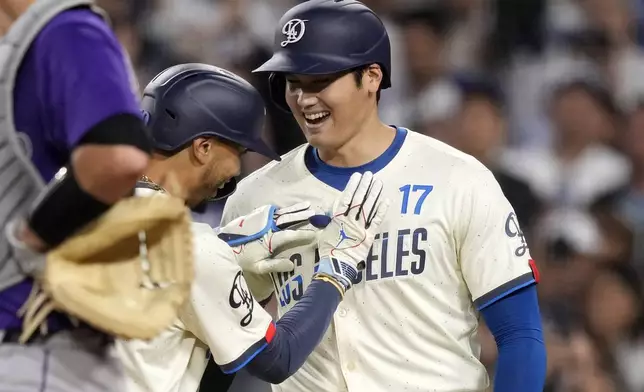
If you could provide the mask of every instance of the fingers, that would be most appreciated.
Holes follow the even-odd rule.
[[[374,178],[371,184],[371,186],[367,194],[364,202],[359,211],[362,217],[364,222],[367,223],[372,219],[376,212],[376,208],[378,205],[382,194],[383,184],[381,180]]]
[[[287,214],[289,214],[304,211],[310,209],[311,205],[309,201],[303,201],[305,202],[300,202],[290,206],[278,209],[276,212],[276,215],[281,216]]]
[[[365,172],[356,190],[354,198],[352,202],[352,207],[359,207],[353,212],[357,221],[360,217],[360,215],[364,213],[363,208],[364,203],[371,188],[373,180],[373,174],[370,172]]]
[[[350,178],[341,196],[336,202],[337,203],[334,207],[333,214],[348,213],[353,201],[355,192],[360,184],[363,176],[360,173],[356,172]]]
[[[315,214],[315,211],[311,209],[307,209],[301,211],[290,213],[286,215],[281,216],[276,219],[276,223],[277,227],[281,230],[302,222],[306,221]]]
[[[306,221],[316,213],[310,208],[311,206],[310,202],[305,201],[290,206],[279,209],[275,212],[275,219],[277,227],[282,230],[299,223]]]
[[[267,259],[260,263],[258,270],[259,274],[267,274],[275,272],[290,272],[294,270],[294,264],[291,260],[282,258],[278,258],[274,259]]]
[[[270,250],[272,254],[286,247],[289,248],[301,246],[309,244],[316,240],[316,232],[311,230],[283,230],[285,231],[274,232],[270,239]]]
[[[367,222],[366,228],[374,227],[375,228],[379,227],[383,221],[386,215],[388,209],[391,203],[389,199],[386,198],[377,203],[375,212],[372,220]]]

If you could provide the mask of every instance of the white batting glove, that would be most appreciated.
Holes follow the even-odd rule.
[[[291,272],[294,268],[293,263],[288,259],[272,259],[273,255],[286,248],[309,244],[315,240],[316,232],[312,230],[293,230],[289,229],[307,221],[315,213],[310,207],[310,202],[302,202],[291,206],[279,209],[274,206],[266,206],[258,208],[248,215],[240,217],[232,221],[225,226],[218,229],[218,236],[232,247],[238,263],[243,270],[260,275],[275,272]]]
[[[365,172],[363,176],[359,173],[353,174],[341,196],[335,201],[331,216],[331,220],[327,227],[321,231],[318,237],[318,245],[320,256],[320,260],[316,278],[324,280],[331,278],[340,285],[339,289],[342,294],[349,289],[357,277],[359,270],[364,268],[365,262],[374,239],[385,216],[390,202],[381,196],[383,185],[382,181],[374,178],[372,172]]]

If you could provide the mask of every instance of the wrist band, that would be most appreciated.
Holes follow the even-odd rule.
[[[336,279],[331,276],[325,274],[319,273],[318,273],[313,276],[313,280],[318,280],[327,282],[333,285],[339,292],[341,296],[341,298],[344,298],[344,295],[346,291],[346,288]]]

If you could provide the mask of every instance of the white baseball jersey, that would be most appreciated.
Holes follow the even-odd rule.
[[[381,157],[357,169],[332,167],[321,162],[314,149],[306,144],[285,155],[280,163],[270,163],[241,182],[237,191],[227,202],[222,223],[226,223],[260,205],[271,204],[285,206],[309,199],[314,207],[328,212],[353,171],[371,171],[384,182],[383,195],[393,202],[377,236],[357,284],[346,293],[323,340],[298,372],[277,387],[273,391],[298,392],[484,391],[489,385],[488,375],[479,360],[480,348],[477,341],[478,311],[501,297],[535,282],[529,251],[512,209],[491,172],[475,159],[431,138],[399,128],[393,143]],[[286,256],[295,262],[295,272],[272,275],[281,316],[297,302],[310,282],[319,259],[314,243],[308,246],[291,249],[278,256]]]
[[[190,300],[185,304],[173,326],[151,341],[117,341],[116,348],[125,369],[128,380],[128,392],[196,392],[207,364],[209,350],[217,364],[228,374],[239,370],[270,342],[275,332],[272,318],[251,296],[241,271],[235,261],[233,251],[226,243],[219,239],[208,224],[192,223],[194,237],[195,279],[192,286]],[[145,189],[136,189],[139,195],[153,191]]]

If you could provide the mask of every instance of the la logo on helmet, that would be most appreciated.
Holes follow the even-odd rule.
[[[282,29],[282,33],[286,36],[285,40],[281,42],[281,46],[285,47],[289,44],[295,43],[301,40],[304,35],[305,31],[305,23],[309,20],[296,19],[292,19],[285,24]]]

